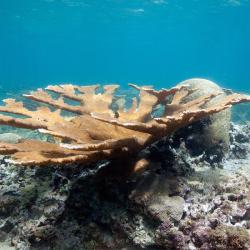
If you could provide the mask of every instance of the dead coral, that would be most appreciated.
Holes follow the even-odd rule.
[[[221,99],[219,103],[209,105],[210,100],[222,93],[215,93],[200,97],[191,101],[185,102],[186,97],[197,90],[189,89],[185,86],[176,87],[168,90],[164,89],[159,91],[149,88],[139,87],[135,85],[130,85],[139,91],[139,100],[135,98],[130,108],[126,109],[124,97],[117,98],[114,93],[119,85],[109,85],[103,86],[103,91],[97,94],[98,85],[88,86],[76,86],[67,83],[66,85],[48,86],[45,91],[41,89],[24,96],[43,105],[34,110],[26,108],[23,102],[19,102],[13,99],[4,99],[5,105],[0,107],[0,112],[5,113],[0,116],[0,124],[35,130],[54,137],[58,143],[46,142],[35,140],[24,140],[16,144],[0,142],[0,154],[12,154],[12,160],[16,163],[26,165],[39,165],[77,163],[89,163],[104,159],[113,159],[135,155],[142,149],[161,138],[171,134],[180,128],[200,119],[229,108],[234,104],[250,101],[250,97],[238,94],[231,94]],[[165,108],[162,117],[152,118],[152,112],[158,104]],[[71,113],[71,117],[62,115],[62,111],[67,111]],[[114,102],[118,108],[115,112],[111,108]],[[76,101],[79,105],[71,105],[69,101]],[[55,99],[55,95],[60,96]]]

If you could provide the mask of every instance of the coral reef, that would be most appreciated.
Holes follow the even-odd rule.
[[[24,140],[13,144],[5,142],[0,143],[0,154],[11,154],[14,162],[24,165],[33,165],[66,164],[75,162],[88,164],[106,159],[116,159],[134,156],[144,148],[163,137],[168,136],[179,129],[201,119],[229,108],[234,104],[250,101],[249,95],[233,94],[226,95],[219,91],[200,96],[194,99],[188,100],[188,96],[194,93],[197,89],[182,85],[168,90],[164,89],[157,91],[151,88],[138,86],[131,84],[129,85],[138,90],[141,95],[133,99],[132,106],[126,109],[125,98],[114,95],[117,85],[105,85],[101,90],[98,85],[90,86],[75,86],[68,84],[56,86],[47,86],[46,91],[41,89],[24,96],[29,99],[44,104],[43,106],[34,106],[29,110],[23,102],[12,99],[4,99],[5,105],[0,107],[0,111],[5,114],[0,115],[0,124],[35,130],[53,137],[54,141],[48,142],[37,140]],[[161,106],[162,112],[161,117],[152,117],[153,110]],[[63,115],[61,111],[66,111],[71,114]],[[222,96],[217,101],[213,102],[218,96]]]
[[[0,152],[3,154],[0,159],[0,249],[33,250],[57,250],[61,249],[112,250],[152,250],[177,249],[181,250],[250,249],[250,173],[250,140],[249,125],[229,123],[228,119],[219,122],[214,114],[224,110],[226,116],[232,104],[250,101],[248,96],[234,94],[226,95],[219,92],[196,96],[197,88],[183,84],[172,89],[157,91],[151,88],[132,85],[139,93],[132,101],[114,92],[117,86],[109,85],[100,89],[96,86],[81,87],[69,85],[49,86],[47,91],[39,90],[27,96],[32,102],[9,100],[5,101],[5,106],[1,106],[0,124],[11,125],[11,129],[2,125],[0,129]],[[225,133],[229,138],[229,153],[225,156],[224,146],[219,143],[217,135],[212,133],[214,123],[221,124],[230,131]],[[205,140],[207,134],[215,139],[215,143]]]
[[[56,167],[31,168],[21,167],[16,167],[2,159],[0,167],[0,195],[1,199],[0,214],[0,246],[21,250],[38,249],[42,250],[73,249],[101,250],[126,249],[132,250],[143,249],[151,250],[162,249],[176,249],[187,250],[204,249],[208,250],[219,249],[249,249],[250,239],[250,214],[249,151],[245,159],[239,159],[232,146],[228,159],[224,159],[224,169],[211,169],[210,164],[205,160],[209,157],[192,156],[186,146],[188,138],[167,138],[153,144],[142,153],[152,166],[140,175],[125,179],[121,176],[106,175],[106,178],[102,178],[104,169],[108,167],[108,162],[101,162],[88,168],[80,168],[76,165],[71,165],[66,168]],[[248,127],[231,124],[231,137],[232,145],[237,142],[235,138],[240,138],[245,141],[250,136]],[[178,139],[182,143],[175,143]]]

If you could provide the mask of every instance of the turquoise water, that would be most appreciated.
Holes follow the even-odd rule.
[[[157,87],[171,86],[185,79],[195,77],[203,77],[214,81],[226,87],[249,93],[250,65],[250,4],[249,0],[181,0],[52,0],[0,0],[0,89],[2,94],[14,93],[21,90],[32,89],[52,83],[70,82],[83,84],[101,82],[99,83],[116,82],[122,84],[129,82],[148,84],[153,84]]]

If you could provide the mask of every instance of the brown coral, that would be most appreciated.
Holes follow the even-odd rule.
[[[232,94],[225,97],[217,104],[206,105],[213,98],[221,93],[210,94],[188,102],[184,102],[185,98],[196,90],[191,90],[184,86],[157,91],[151,88],[141,87],[131,84],[129,85],[139,91],[139,101],[135,97],[130,108],[126,110],[124,97],[116,97],[114,93],[119,85],[109,85],[103,86],[103,91],[97,94],[98,85],[88,86],[75,86],[67,83],[66,85],[49,86],[44,90],[40,89],[23,96],[44,105],[32,110],[26,108],[24,104],[13,99],[5,99],[5,106],[0,106],[0,111],[4,114],[0,115],[0,124],[35,130],[54,137],[56,143],[33,140],[24,140],[16,144],[0,143],[0,154],[12,154],[12,159],[15,163],[26,165],[65,164],[75,162],[89,163],[104,159],[113,159],[135,155],[142,149],[162,137],[170,135],[178,129],[200,119],[228,108],[233,104],[250,101],[250,97],[238,94]],[[152,110],[159,105],[164,106],[162,117],[152,118]],[[68,111],[70,115],[64,116],[61,111]],[[71,100],[78,103],[77,105],[69,104]],[[118,106],[117,110],[111,110],[114,105]],[[14,118],[11,114],[15,114]]]

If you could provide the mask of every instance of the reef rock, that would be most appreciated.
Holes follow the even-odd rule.
[[[183,214],[184,206],[184,199],[180,196],[183,192],[183,188],[182,183],[177,179],[169,178],[166,176],[153,173],[149,173],[144,176],[135,189],[130,193],[130,199],[140,206],[147,213],[155,219],[161,222],[164,222],[169,219],[175,222],[180,220]]]

